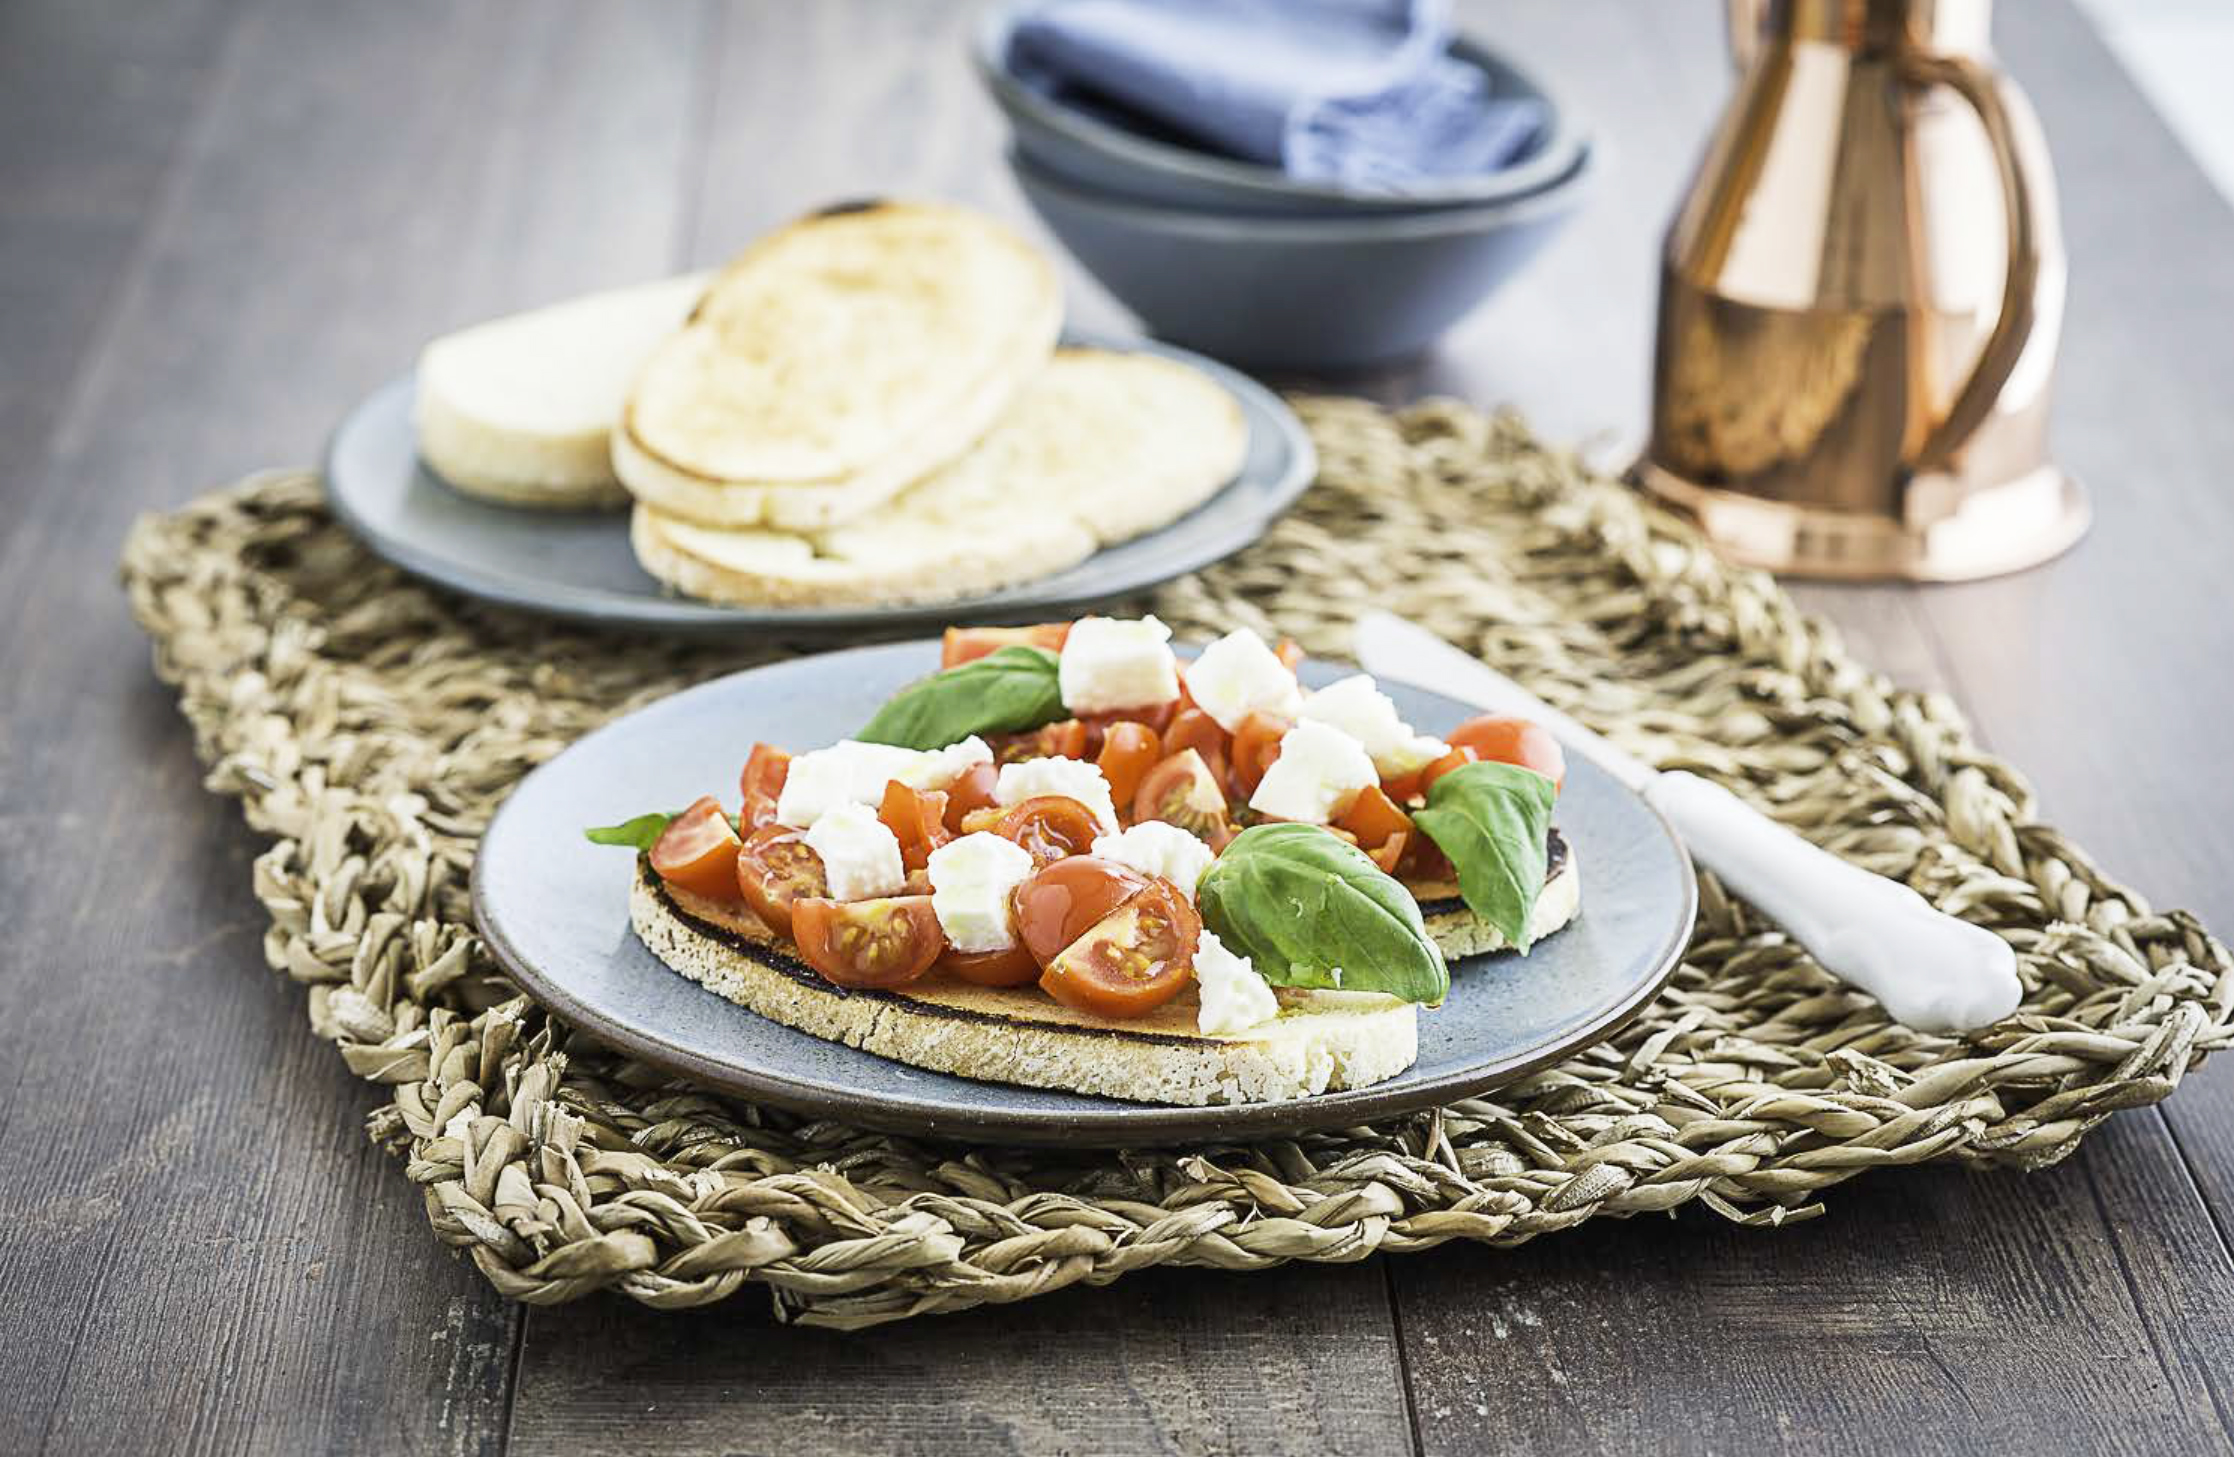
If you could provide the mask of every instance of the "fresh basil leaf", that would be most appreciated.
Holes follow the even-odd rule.
[[[947,669],[909,685],[887,703],[855,737],[861,741],[924,750],[940,749],[971,736],[1034,729],[1063,717],[1057,654],[1034,646],[1011,644],[970,662]]]
[[[654,812],[637,816],[619,824],[585,830],[585,836],[590,842],[602,845],[632,848],[641,853],[648,853],[675,814]]]
[[[1440,951],[1428,936],[1416,901],[1402,885],[1381,871],[1366,854],[1320,826],[1280,823],[1249,827],[1231,842],[1201,878],[1197,897],[1204,922],[1230,949],[1248,956],[1255,969],[1274,985],[1380,992],[1421,1003],[1441,1003],[1448,991],[1450,977]]]
[[[1438,778],[1428,793],[1428,806],[1414,814],[1415,823],[1442,851],[1456,871],[1463,900],[1471,911],[1497,928],[1517,951],[1528,951],[1533,910],[1547,871],[1547,836],[1557,789],[1550,778],[1520,766],[1487,761],[1467,764]]]

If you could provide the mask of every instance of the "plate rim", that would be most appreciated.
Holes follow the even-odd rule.
[[[417,364],[375,386],[346,410],[327,435],[318,461],[325,503],[337,521],[370,552],[424,582],[474,599],[604,630],[659,630],[712,636],[771,630],[813,633],[844,629],[889,629],[935,622],[969,622],[1017,616],[1137,594],[1233,555],[1257,540],[1316,483],[1319,465],[1315,444],[1295,412],[1273,389],[1231,365],[1164,341],[1065,327],[1060,346],[1157,355],[1200,369],[1241,407],[1251,446],[1261,425],[1282,448],[1285,466],[1269,481],[1270,507],[1251,512],[1194,546],[1164,554],[1151,574],[1089,594],[1034,592],[1031,580],[982,597],[951,602],[862,607],[802,608],[755,607],[704,602],[667,594],[647,575],[648,590],[639,597],[599,588],[568,588],[563,598],[537,592],[532,581],[490,568],[460,566],[403,541],[371,523],[333,483],[342,442],[367,414],[412,390]],[[1170,524],[1115,545],[1121,547],[1175,528],[1242,482],[1239,470],[1211,495]],[[608,514],[625,531],[626,512],[520,508],[520,515],[558,519]],[[456,491],[419,458],[414,431],[411,459],[447,490]],[[1082,566],[1115,547],[1104,547],[1077,565]]]
[[[1121,1148],[1235,1143],[1369,1123],[1414,1113],[1492,1091],[1599,1044],[1635,1019],[1672,981],[1696,928],[1699,896],[1695,865],[1670,819],[1645,796],[1608,773],[1607,782],[1645,811],[1672,850],[1679,872],[1681,911],[1651,954],[1652,972],[1575,1032],[1521,1056],[1397,1087],[1391,1083],[1276,1102],[1214,1105],[1152,1104],[1105,1098],[1106,1109],[1060,1115],[1060,1122],[1018,1110],[982,1107],[931,1109],[878,1094],[833,1098],[774,1075],[719,1062],[607,1015],[540,971],[488,913],[482,850],[525,782],[577,747],[625,728],[637,715],[687,696],[708,693],[742,678],[799,662],[934,645],[934,639],[904,639],[805,655],[738,670],[659,698],[584,734],[514,784],[477,840],[469,880],[469,902],[476,932],[506,976],[546,1009],[593,1039],[720,1093],[870,1130],[910,1137],[1028,1147]],[[1469,705],[1428,688],[1405,686],[1464,708]],[[740,1013],[761,1015],[732,1001]]]

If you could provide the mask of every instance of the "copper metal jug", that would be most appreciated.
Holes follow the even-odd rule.
[[[1695,517],[1728,556],[1759,566],[1821,576],[1962,580],[2028,566],[2068,548],[2087,528],[2086,498],[2047,456],[2046,424],[2066,277],[2051,170],[2031,109],[1991,61],[1991,0],[1730,0],[1732,37],[1743,75],[1665,242],[1651,442],[1636,474],[1645,488]]]

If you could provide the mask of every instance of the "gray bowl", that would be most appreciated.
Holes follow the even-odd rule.
[[[1016,150],[1051,179],[1088,191],[1155,206],[1195,208],[1226,214],[1317,216],[1398,213],[1511,202],[1558,185],[1581,164],[1589,149],[1587,129],[1547,88],[1487,47],[1463,36],[1454,42],[1451,53],[1487,72],[1495,95],[1533,97],[1546,103],[1551,119],[1532,151],[1513,166],[1488,174],[1434,181],[1402,194],[1369,193],[1288,177],[1275,169],[1226,158],[1133,130],[1064,102],[1009,65],[1010,42],[1017,20],[1038,0],[1011,0],[988,9],[978,26],[973,56],[982,80],[1010,122]]]
[[[1501,204],[1410,213],[1332,218],[1234,216],[1148,206],[1078,189],[1011,152],[1008,161],[1029,203],[1071,254],[1158,337],[1246,367],[1326,373],[1354,372],[1416,357],[1525,264],[1555,234],[1586,195],[1591,161],[1587,151],[1569,174],[1527,198]]]

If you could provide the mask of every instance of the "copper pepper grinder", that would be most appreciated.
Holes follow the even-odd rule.
[[[1961,580],[2014,570],[2061,553],[2086,531],[2086,497],[2049,459],[2046,425],[2066,280],[2051,167],[2036,123],[2020,92],[1992,65],[1990,0],[1729,0],[1741,80],[1665,241],[1651,441],[1635,472],[1644,488],[1696,518],[1726,555],[1753,565],[1814,576]]]

